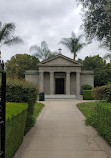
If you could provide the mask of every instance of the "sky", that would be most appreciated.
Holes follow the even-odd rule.
[[[29,50],[32,45],[36,45],[40,46],[42,41],[44,40],[47,42],[49,47],[52,51],[56,51],[60,48],[62,48],[62,54],[68,56],[68,57],[73,58],[73,54],[70,53],[70,52],[65,46],[58,44],[62,38],[67,38],[71,36],[72,31],[76,33],[77,36],[81,34],[84,34],[84,32],[81,28],[82,20],[81,11],[82,7],[80,4],[78,7],[76,0],[0,0],[0,20],[3,24],[11,22],[15,23],[16,27],[15,35],[19,36],[23,39],[24,43],[14,46],[9,47],[5,46],[2,47],[2,58],[5,62],[8,60],[13,56],[17,54],[22,54],[26,53],[32,55],[32,54]],[[94,40],[92,43],[84,47],[78,54],[78,58],[84,59],[87,56],[91,56],[99,54],[99,55],[103,57],[107,52],[108,54],[108,50],[99,47],[99,42],[98,42]]]

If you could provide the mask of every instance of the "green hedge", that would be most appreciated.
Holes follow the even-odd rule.
[[[92,86],[90,85],[82,85],[81,88],[81,94],[83,94],[83,90],[92,90]]]
[[[109,103],[98,103],[96,107],[95,106],[95,110],[93,114],[94,115],[89,116],[86,120],[86,123],[91,125],[97,129],[100,135],[104,137],[111,146],[111,104]]]
[[[94,98],[93,99],[92,92],[94,91],[90,90],[83,90],[83,100],[93,100]]]
[[[25,133],[33,126],[33,110],[35,103],[37,99],[37,86],[34,84],[27,82],[24,80],[23,81],[19,80],[7,80],[6,91],[6,98],[7,102],[24,102],[28,103],[28,111],[27,118],[26,122]]]
[[[27,113],[27,109],[28,105],[25,103],[7,103],[6,106],[6,158],[12,158],[14,154],[19,147],[22,142],[24,136],[24,132],[26,123]]]

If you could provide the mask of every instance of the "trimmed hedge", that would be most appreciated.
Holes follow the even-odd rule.
[[[81,88],[81,94],[83,94],[83,90],[92,90],[92,86],[90,85],[82,85]]]
[[[27,133],[33,125],[33,110],[35,103],[37,99],[37,86],[34,84],[28,82],[24,80],[20,81],[22,80],[7,80],[6,91],[6,98],[7,102],[24,102],[28,103],[28,111],[27,118],[26,122],[25,133]]]
[[[14,154],[21,144],[24,136],[25,124],[26,124],[27,112],[28,105],[25,103],[7,103],[6,106],[6,158],[12,158]]]
[[[107,102],[111,102],[111,85],[109,85],[111,84],[99,87],[94,88],[93,93],[94,98],[98,99],[99,100],[103,100]]]
[[[93,99],[92,92],[94,91],[90,90],[83,90],[83,100],[93,100],[94,98]]]
[[[91,125],[96,128],[100,135],[105,138],[110,145],[111,145],[111,103],[101,103],[99,102],[95,108],[95,110],[93,114],[94,115],[89,116],[86,120],[86,123],[90,125]]]

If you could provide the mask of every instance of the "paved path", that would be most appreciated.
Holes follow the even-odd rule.
[[[20,148],[17,152],[14,158],[111,158],[109,154],[110,154],[111,149],[102,139],[97,137],[97,143],[95,140],[96,135],[94,131],[92,129],[85,127],[84,122],[84,117],[81,113],[76,107],[75,105],[79,102],[81,101],[45,101],[46,106],[40,115],[36,124],[34,128],[26,135],[24,140]],[[102,144],[103,146],[100,145]]]

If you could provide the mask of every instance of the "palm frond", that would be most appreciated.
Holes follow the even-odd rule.
[[[102,58],[105,59],[111,59],[111,54],[109,53],[107,54]]]
[[[0,29],[1,31],[2,24],[1,20],[0,23]]]
[[[0,41],[5,40],[7,40],[7,42],[9,38],[10,40],[10,38],[13,34],[15,30],[15,25],[12,23],[7,23],[9,24],[4,24],[2,28],[1,26],[0,33]]]
[[[30,52],[36,54],[38,54],[40,52],[41,54],[42,51],[40,47],[36,45],[34,45],[30,47]]]
[[[9,46],[14,44],[18,44],[23,42],[23,41],[20,37],[16,36],[17,37],[14,37],[4,42],[4,44],[8,45]]]

